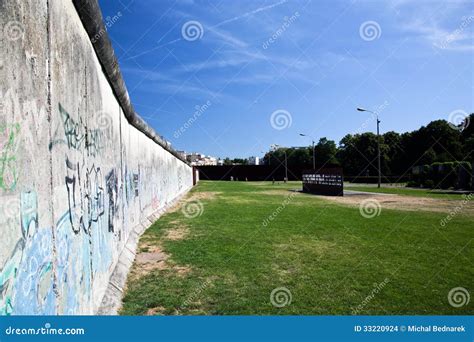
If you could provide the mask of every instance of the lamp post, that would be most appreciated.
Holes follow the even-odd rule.
[[[312,154],[313,170],[315,170],[316,169],[315,164],[315,141],[313,137],[302,133],[298,134],[303,137],[308,137],[312,139]]]
[[[381,121],[380,121],[377,113],[366,109],[357,107],[357,111],[364,112],[368,112],[376,115],[377,125],[377,143],[378,157],[377,155],[378,161],[378,188],[382,187],[381,186],[381,161],[380,144],[380,140],[379,125]]]

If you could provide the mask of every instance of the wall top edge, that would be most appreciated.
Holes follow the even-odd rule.
[[[88,35],[106,77],[129,123],[177,158],[189,165],[187,161],[164,141],[157,132],[144,121],[139,114],[136,113],[130,100],[128,92],[119,67],[119,64],[104,24],[101,10],[97,0],[72,0],[81,21]]]

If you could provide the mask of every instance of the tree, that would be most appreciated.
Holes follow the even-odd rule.
[[[372,133],[362,133],[364,134],[346,135],[340,142],[339,151],[337,154],[338,160],[343,167],[346,174],[353,175],[357,175],[361,176],[366,174],[368,169],[369,174],[373,175],[377,174],[377,136]]]
[[[317,165],[338,164],[338,161],[336,157],[337,151],[337,147],[335,142],[324,137],[323,136],[315,146],[315,159]]]
[[[436,153],[433,148],[430,147],[429,149],[425,151],[419,159],[419,165],[429,165],[435,162],[437,157]]]
[[[400,134],[396,132],[390,131],[380,136],[381,163],[382,175],[389,176],[400,176],[410,173],[412,166],[429,165],[436,162],[474,161],[474,114],[471,114],[462,129],[453,128],[446,120],[435,120],[417,130]],[[358,176],[369,174],[374,176],[378,174],[377,158],[377,136],[369,132],[359,134],[348,134],[341,139],[337,147],[335,142],[322,137],[315,146],[316,165],[321,165],[337,163],[343,167],[345,175]],[[276,167],[284,164],[285,150],[288,155],[288,166],[312,167],[312,147],[304,148],[279,148],[266,154],[264,158],[266,164],[270,163]]]
[[[288,165],[291,166],[298,166],[310,169],[312,164],[311,153],[312,147],[310,148],[291,148],[287,149],[288,159]]]
[[[463,154],[464,158],[463,159],[472,163],[474,162],[474,113],[469,115],[466,119],[464,123],[464,128],[461,133],[461,141],[463,145]]]
[[[237,165],[246,165],[248,164],[248,160],[247,159],[239,158],[235,158],[232,160],[232,164]]]
[[[386,175],[390,175],[394,174],[399,175],[403,174],[403,156],[405,152],[402,145],[402,138],[400,134],[393,131],[390,131],[382,135],[383,146],[382,151],[383,151],[382,156],[383,156],[382,163],[382,173]]]

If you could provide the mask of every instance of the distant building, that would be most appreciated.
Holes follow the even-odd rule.
[[[259,157],[255,157],[253,156],[248,158],[248,164],[251,165],[260,165],[260,159]]]
[[[215,165],[213,166],[217,165],[217,159],[213,157],[208,156],[206,157],[202,160],[203,164],[201,165]]]
[[[190,164],[194,166],[209,165],[217,165],[217,159],[213,157],[204,155],[199,153],[192,153],[190,154],[186,154],[186,159]]]
[[[185,151],[176,151],[180,157],[181,157],[186,160],[187,154]]]
[[[197,162],[198,161],[202,159],[202,155],[198,153],[191,153],[186,155],[186,160],[192,164]]]

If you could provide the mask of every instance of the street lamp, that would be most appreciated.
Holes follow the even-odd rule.
[[[298,134],[303,137],[308,137],[312,139],[312,156],[313,166],[313,170],[315,170],[316,169],[315,164],[315,142],[313,137],[302,133]]]
[[[357,111],[364,112],[368,112],[376,115],[377,123],[377,139],[378,159],[378,188],[382,187],[381,186],[381,161],[380,144],[380,140],[379,125],[381,121],[379,120],[378,113],[374,112],[373,111],[358,107],[357,110]]]

